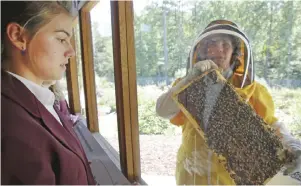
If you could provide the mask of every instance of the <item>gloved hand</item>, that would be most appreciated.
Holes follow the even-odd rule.
[[[285,175],[290,175],[300,171],[301,174],[301,141],[293,137],[289,131],[286,128],[284,124],[280,122],[276,122],[276,123],[272,125],[274,129],[276,129],[277,132],[279,136],[284,147],[285,147],[291,151],[294,154],[295,158],[290,164],[284,166],[286,168],[283,173]]]
[[[283,175],[289,175],[293,174],[297,172],[301,173],[301,150],[296,150],[298,151],[293,152],[296,158],[293,161],[293,162],[287,165],[285,165],[286,168],[284,172],[283,171]]]
[[[204,61],[200,61],[195,64],[194,64],[193,68],[190,69],[186,77],[183,78],[184,82],[185,80],[185,84],[187,83],[198,76],[207,71],[211,69],[218,69],[218,66],[211,60],[202,60]]]
[[[211,69],[218,69],[217,65],[211,60],[203,60],[205,61],[200,61],[195,64],[189,71],[187,75],[183,78],[173,87],[167,92],[161,95],[157,100],[156,107],[156,111],[158,115],[164,118],[170,119],[176,115],[180,110],[177,105],[172,98],[173,93],[177,91],[183,86],[190,82],[192,80],[206,71],[207,71]]]

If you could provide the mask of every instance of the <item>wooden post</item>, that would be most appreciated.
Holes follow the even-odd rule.
[[[69,104],[71,111],[72,114],[81,113],[81,109],[79,91],[78,82],[77,59],[75,54],[75,56],[69,59],[69,63],[67,66],[66,73],[67,85],[69,101]],[[76,50],[75,37],[75,29],[73,29],[73,35],[71,39],[71,43],[74,49],[75,50]],[[76,53],[79,51],[75,51]]]
[[[90,12],[93,7],[98,3],[96,2],[92,1],[86,3],[81,9],[79,15],[80,23],[81,39],[82,61],[83,67],[84,89],[85,93],[86,109],[87,122],[89,130],[92,132],[99,132],[98,121],[97,104],[96,100],[95,75],[94,71],[93,50],[92,36],[91,25]]]
[[[140,160],[139,137],[138,114],[137,95],[136,72],[134,36],[134,32],[133,1],[111,1],[112,27],[113,46],[114,66],[116,97],[116,104],[118,120],[119,143],[121,168],[123,173],[132,183],[140,180],[141,176]]]

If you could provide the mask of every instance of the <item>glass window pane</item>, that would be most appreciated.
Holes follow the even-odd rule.
[[[156,115],[156,102],[159,96],[168,89],[176,78],[168,68],[173,63],[177,63],[175,68],[184,68],[179,62],[184,56],[184,51],[179,57],[178,61],[175,61],[171,55],[170,43],[173,36],[166,30],[171,29],[166,25],[164,27],[164,19],[166,24],[167,16],[162,13],[162,7],[158,1],[137,1],[134,1],[134,14],[135,40],[137,72],[138,106],[139,132],[142,179],[149,185],[156,185],[160,184],[169,185],[175,185],[176,154],[181,143],[181,128],[173,125],[167,120]]]
[[[162,119],[156,115],[156,102],[158,97],[169,89],[175,80],[186,75],[188,55],[195,40],[211,21],[218,20],[230,20],[237,24],[242,31],[248,36],[253,53],[255,73],[255,81],[263,85],[271,95],[275,106],[275,116],[288,127],[296,138],[301,138],[301,98],[301,63],[299,55],[301,50],[300,34],[301,30],[299,26],[301,22],[301,2],[297,1],[213,1],[168,0],[134,0],[134,18],[137,73],[138,100],[140,135],[140,141],[142,177],[148,184],[175,184],[175,179],[177,152],[182,143],[181,138],[182,128],[174,126],[166,119]],[[261,98],[253,97],[253,102],[260,102]],[[270,104],[269,109],[274,110]],[[263,87],[260,91],[265,91]]]
[[[77,66],[78,78],[78,83],[80,99],[81,110],[81,114],[85,117],[86,117],[86,108],[85,99],[84,86],[83,75],[82,56],[80,35],[80,31],[79,24],[77,23],[74,30],[75,42],[75,49]],[[79,20],[78,21],[79,23]]]
[[[114,70],[112,40],[110,1],[101,1],[90,11],[92,26],[93,48],[93,55],[95,74],[96,93],[97,99],[97,105],[99,126],[99,130],[100,134],[104,137],[109,144],[111,150],[108,154],[117,166],[119,166],[120,168],[119,153],[118,132],[115,91]]]

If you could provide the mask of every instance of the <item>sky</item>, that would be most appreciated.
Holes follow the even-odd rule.
[[[111,36],[111,18],[110,1],[108,0],[100,0],[98,4],[92,9],[91,14],[92,23],[94,22],[98,22],[100,26],[99,27],[99,33],[103,36]],[[148,3],[152,1],[150,0],[133,0],[134,6],[134,12],[138,14],[139,14]]]
[[[99,0],[98,4],[92,9],[91,14],[92,23],[94,22],[98,22],[100,26],[99,27],[99,33],[103,36],[111,36],[111,15],[110,4],[110,0]],[[134,10],[135,14],[139,15],[146,5],[147,5],[154,1],[157,2],[161,2],[164,0],[133,0]],[[182,2],[189,1],[199,1],[197,0],[181,0]],[[229,0],[223,0],[226,1],[231,1]],[[177,1],[179,0],[175,0],[173,1]],[[213,0],[209,0],[207,1],[211,1]]]

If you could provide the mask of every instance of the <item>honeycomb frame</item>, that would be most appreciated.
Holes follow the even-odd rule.
[[[216,70],[210,70],[199,76],[189,83],[173,94],[173,98],[185,115],[197,130],[201,136],[206,142],[207,147],[212,150],[219,160],[224,166],[236,184],[243,185],[261,185],[266,183],[275,175],[280,171],[284,164],[292,161],[293,156],[288,150],[283,147],[279,138],[271,127],[259,116],[255,112],[251,106],[242,99],[231,84],[225,80],[223,76]],[[218,137],[223,136],[223,138]]]

